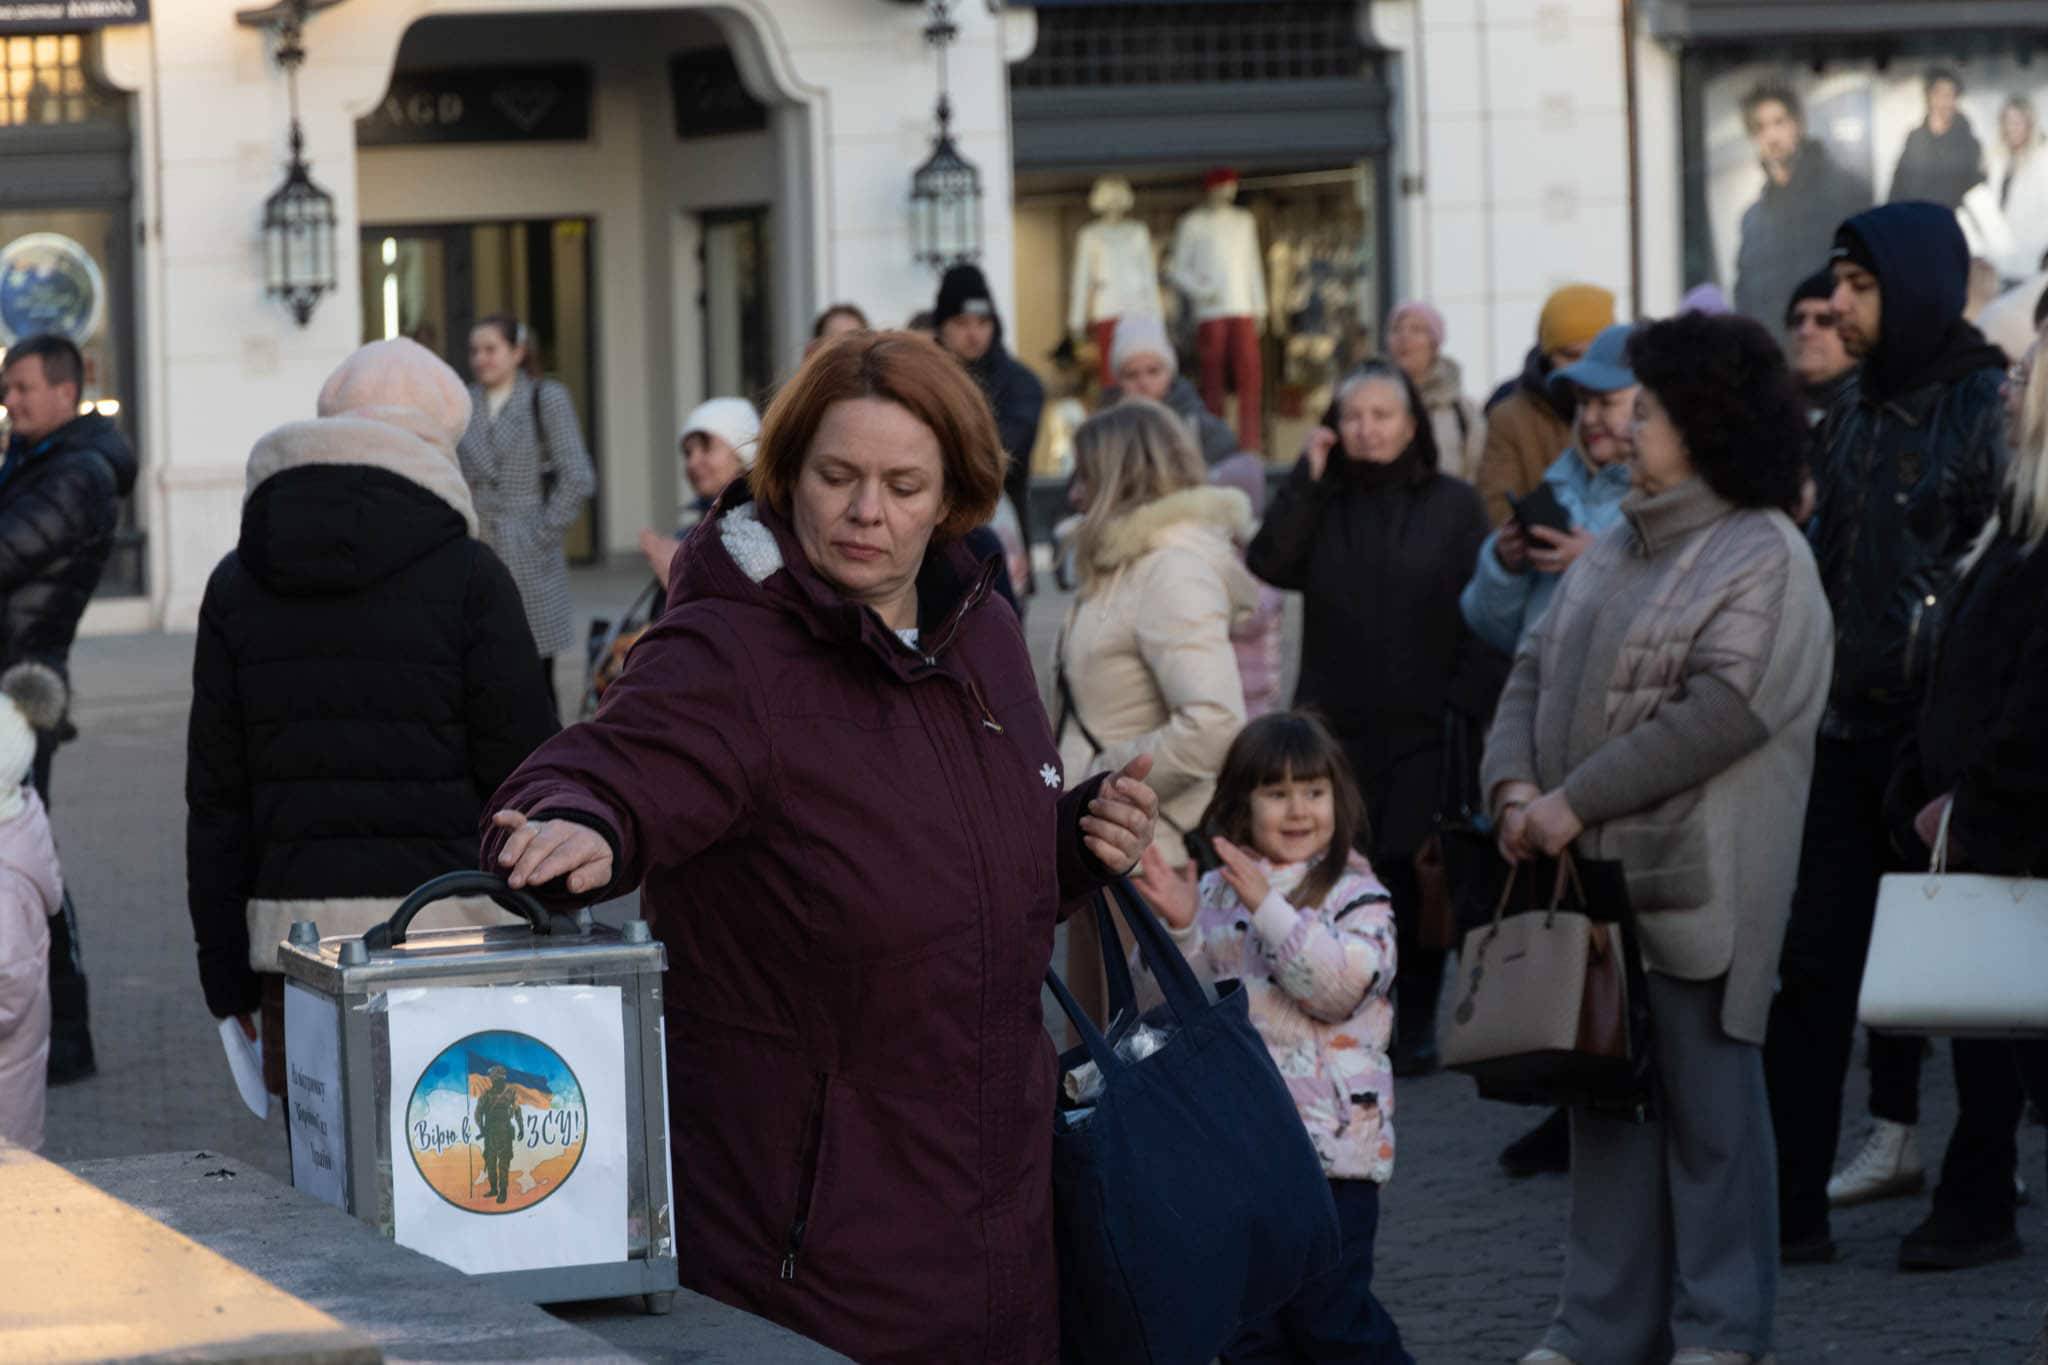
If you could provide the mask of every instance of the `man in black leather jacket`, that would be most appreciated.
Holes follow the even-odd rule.
[[[1962,317],[1970,255],[1953,213],[1934,204],[1906,203],[1879,207],[1848,219],[1835,236],[1833,307],[1843,342],[1863,368],[1821,427],[1814,460],[1819,503],[1809,531],[1835,619],[1837,663],[1817,750],[1799,874],[1766,1048],[1766,1066],[1778,1146],[1782,1251],[1787,1262],[1831,1260],[1827,1186],[1839,1134],[1841,1101],[1879,877],[1898,868],[1886,834],[1882,803],[1901,743],[1911,730],[1941,607],[1958,565],[1993,511],[2005,460],[2001,395],[2005,357]],[[1918,1041],[1873,1038],[1873,1106],[1910,1111],[1917,1103]],[[1909,1127],[1918,1114],[1899,1111],[1878,1116]]]
[[[0,669],[29,659],[47,664],[68,679],[68,655],[81,616],[101,577],[118,528],[119,502],[135,484],[136,460],[131,448],[108,417],[78,413],[84,368],[78,348],[66,339],[46,335],[23,339],[7,351],[0,377],[0,395],[10,419],[10,439],[0,467]],[[49,1080],[54,1085],[86,1077],[95,1070],[87,1017],[86,983],[79,958],[75,912],[68,891],[61,912],[51,921],[50,972],[52,1017]],[[40,740],[34,768],[34,784],[47,805],[55,740]],[[72,734],[67,720],[59,735]]]

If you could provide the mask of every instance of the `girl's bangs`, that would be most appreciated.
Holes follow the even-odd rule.
[[[1342,757],[1312,725],[1291,717],[1272,717],[1244,733],[1247,740],[1242,756],[1251,789],[1295,781],[1334,780]]]

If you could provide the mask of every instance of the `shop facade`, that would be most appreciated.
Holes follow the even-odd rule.
[[[1252,451],[1293,451],[1327,404],[1337,378],[1373,351],[1392,282],[1391,109],[1385,58],[1371,46],[1359,0],[1107,4],[1038,0],[1027,50],[1008,68],[1016,192],[1011,213],[1019,289],[1012,347],[1045,378],[1055,402],[1033,463],[1040,480],[1064,480],[1073,412],[1092,405],[1108,379],[1102,359],[1120,314],[1142,311],[1162,318],[1188,375]],[[1217,191],[1225,171],[1235,188]]]
[[[0,190],[0,251],[16,250],[27,278],[90,281],[104,321],[88,347],[90,400],[117,414],[143,458],[129,538],[84,626],[91,631],[191,627],[211,568],[236,541],[247,451],[265,430],[308,414],[323,377],[363,340],[411,335],[464,369],[469,325],[500,310],[529,319],[550,373],[570,387],[600,470],[600,493],[570,548],[587,557],[630,553],[641,527],[669,524],[678,502],[677,426],[697,401],[720,392],[763,396],[796,363],[818,308],[844,298],[895,324],[931,302],[933,274],[914,262],[908,197],[911,173],[930,151],[938,76],[921,9],[887,0],[601,0],[312,0],[296,98],[312,180],[332,199],[336,220],[335,285],[303,326],[265,290],[263,203],[284,177],[291,103],[266,10],[249,0],[137,1],[133,21],[26,34],[19,56],[0,17],[0,153],[19,169]],[[981,7],[959,6],[950,56],[954,139],[981,169],[986,204],[1009,203],[1009,145],[1002,77],[1006,21]],[[1001,292],[1012,276],[1008,214],[986,209],[982,259]],[[9,319],[7,277],[0,277],[0,326]]]

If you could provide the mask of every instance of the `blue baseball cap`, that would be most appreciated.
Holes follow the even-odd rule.
[[[1632,323],[1618,323],[1603,330],[1595,337],[1583,359],[1554,372],[1547,381],[1553,394],[1562,393],[1562,385],[1573,385],[1597,393],[1608,393],[1635,386],[1638,382],[1626,361],[1627,344],[1633,329]]]

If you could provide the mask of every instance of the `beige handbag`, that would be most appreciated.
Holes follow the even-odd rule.
[[[1623,924],[1596,921],[1588,911],[1576,866],[1568,853],[1561,858],[1549,906],[1513,915],[1505,915],[1520,869],[1510,877],[1491,923],[1466,935],[1459,965],[1460,987],[1442,1054],[1445,1066],[1474,1076],[1484,1096],[1528,1102],[1574,1103],[1637,1109],[1648,1100],[1647,1013],[1637,1007],[1642,977]],[[1565,908],[1568,888],[1581,908]]]
[[[2048,880],[1948,873],[1947,864],[1951,804],[1944,810],[1929,872],[1886,875],[1881,882],[1858,1008],[1862,1023],[1882,1031],[1973,1037],[2048,1037]]]

